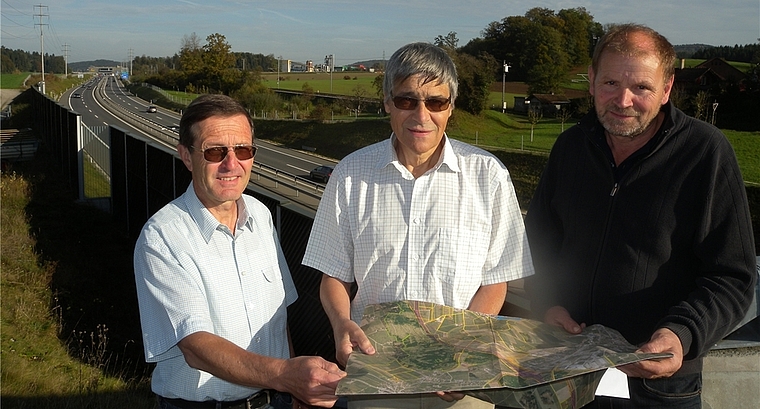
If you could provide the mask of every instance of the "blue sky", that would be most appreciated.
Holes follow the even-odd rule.
[[[542,7],[557,11],[568,8],[585,7],[597,22],[604,24],[630,22],[646,24],[662,33],[674,44],[744,45],[756,42],[760,36],[760,0],[606,0],[584,1],[490,0],[324,0],[297,1],[289,0],[260,1],[254,0],[100,0],[0,0],[2,44],[8,48],[39,52],[42,27],[45,53],[61,55],[68,49],[68,62],[102,59],[126,61],[130,54],[157,57],[170,56],[179,52],[183,36],[196,33],[203,43],[209,34],[219,33],[225,36],[233,51],[259,53],[293,60],[323,62],[325,55],[335,54],[336,66],[366,60],[388,58],[398,47],[413,41],[433,41],[436,36],[456,31],[461,46],[477,36],[490,23],[508,16],[523,15],[531,8]],[[43,14],[41,27],[39,14]]]

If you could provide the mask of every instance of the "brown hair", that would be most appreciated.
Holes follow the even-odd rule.
[[[592,59],[592,68],[594,72],[598,72],[601,57],[604,52],[614,52],[628,56],[637,57],[647,55],[651,52],[649,48],[643,49],[638,42],[634,41],[633,34],[641,34],[651,41],[653,50],[660,62],[660,65],[663,70],[665,81],[669,80],[675,73],[675,69],[676,53],[671,43],[663,36],[654,30],[646,26],[638,24],[621,24],[611,26],[605,35],[600,39],[595,48]]]
[[[244,115],[248,120],[251,130],[251,139],[253,142],[253,121],[248,111],[237,101],[229,96],[218,94],[205,94],[198,97],[188,105],[181,118],[179,126],[179,143],[186,147],[191,148],[197,139],[194,125],[208,118],[217,116],[226,117],[230,117],[238,115]]]

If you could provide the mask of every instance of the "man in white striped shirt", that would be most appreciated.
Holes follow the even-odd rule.
[[[327,185],[317,212],[303,263],[324,273],[320,290],[321,300],[333,328],[338,362],[344,366],[355,346],[364,353],[373,354],[374,350],[359,325],[366,305],[399,300],[419,300],[496,315],[505,301],[508,281],[532,275],[533,268],[521,214],[509,173],[504,165],[489,152],[446,137],[445,130],[457,95],[458,83],[454,63],[442,49],[426,43],[412,43],[396,51],[387,64],[384,80],[384,102],[393,132],[388,140],[361,149],[347,156],[335,168]],[[382,396],[349,400],[349,408],[494,408],[491,404],[457,393],[439,393],[405,398]],[[354,281],[359,289],[351,302],[351,287]]]

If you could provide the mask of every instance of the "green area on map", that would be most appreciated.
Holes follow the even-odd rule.
[[[336,391],[338,395],[408,394],[441,391],[460,391],[501,406],[529,408],[577,408],[591,401],[605,369],[646,359],[668,357],[670,354],[641,354],[616,331],[600,325],[589,326],[580,335],[572,335],[559,328],[528,319],[487,315],[424,302],[402,301],[372,305],[366,308],[361,326],[377,350],[373,356],[357,352],[350,355],[346,370],[349,375],[341,381]]]

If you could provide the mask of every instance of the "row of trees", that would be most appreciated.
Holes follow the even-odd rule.
[[[512,16],[490,23],[482,32],[480,37],[472,40],[459,50],[473,56],[487,54],[499,61],[498,68],[503,60],[510,64],[509,77],[510,81],[522,81],[528,84],[530,93],[560,93],[562,85],[571,69],[589,64],[595,42],[604,33],[604,29],[584,7],[564,9],[558,12],[545,8],[534,8],[526,12],[524,16]],[[499,78],[502,72],[498,69]]]
[[[760,44],[750,44],[746,45],[742,45],[709,47],[698,50],[692,56],[692,58],[699,59],[703,59],[722,58],[728,61],[744,62],[756,64],[760,64]]]
[[[140,57],[134,59],[133,75],[163,88],[182,90],[190,92],[218,92],[229,94],[244,87],[251,87],[258,83],[259,73],[263,71],[274,71],[277,67],[277,59],[272,55],[245,53],[233,53],[224,35],[217,33],[209,35],[204,45],[196,33],[183,36],[179,53],[171,57],[162,58]]]
[[[589,65],[595,43],[606,31],[584,7],[556,11],[545,8],[533,8],[521,16],[511,16],[488,24],[479,37],[460,47],[456,32],[436,37],[433,42],[447,51],[457,65],[460,85],[457,108],[479,115],[486,107],[492,84],[502,78],[504,61],[510,65],[508,80],[526,82],[529,93],[561,93],[572,69]],[[217,33],[208,36],[204,45],[194,32],[183,37],[180,52],[171,58],[149,60],[145,57],[135,59],[135,73],[149,72],[138,80],[150,82],[163,88],[183,90],[191,92],[219,92],[235,96],[255,111],[266,111],[283,104],[283,100],[261,83],[259,72],[276,69],[277,60],[271,55],[233,53],[224,36]],[[302,112],[308,112],[318,100],[304,88],[303,97],[286,103]],[[756,52],[756,46],[735,46],[730,54],[725,47],[714,48],[723,57],[740,59],[736,54]],[[356,112],[360,111],[368,92],[358,90],[355,97]],[[377,95],[381,96],[381,73],[376,82]],[[155,67],[146,71],[142,67]]]
[[[14,50],[0,45],[0,65],[2,68],[2,73],[9,74],[24,72],[41,72],[41,66],[42,62],[39,52],[29,52],[19,49]],[[44,62],[45,64],[45,72],[62,74],[66,72],[65,59],[61,56],[51,55],[46,53]]]
[[[533,8],[523,16],[513,16],[490,24],[483,30],[482,37],[473,40],[463,47],[459,47],[455,31],[436,38],[433,42],[447,51],[457,65],[460,82],[457,108],[479,115],[486,106],[492,83],[501,77],[501,59],[511,63],[510,81],[526,81],[533,93],[560,92],[560,87],[572,67],[588,64],[594,39],[602,34],[602,28],[584,8],[568,9],[556,12],[543,8]],[[137,73],[140,79],[168,89],[214,92],[237,95],[253,106],[271,105],[274,98],[260,80],[258,72],[276,69],[277,60],[271,55],[233,53],[224,36],[218,33],[207,36],[205,43],[194,33],[183,37],[180,52],[171,58],[159,59],[135,58],[133,73]]]

